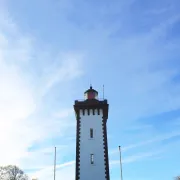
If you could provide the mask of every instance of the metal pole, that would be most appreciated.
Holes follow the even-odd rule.
[[[54,180],[56,179],[56,148],[55,146],[55,150],[54,161]]]
[[[123,180],[122,167],[121,154],[121,146],[119,146],[120,159],[120,166],[121,176],[121,180]]]

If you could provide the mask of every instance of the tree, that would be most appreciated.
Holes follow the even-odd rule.
[[[180,180],[180,176],[176,176],[178,177],[175,177],[175,180]]]
[[[5,167],[0,167],[0,180],[2,180],[6,179],[6,172],[4,168]]]
[[[11,165],[7,165],[9,166],[0,167],[0,180],[28,180],[28,177],[19,167]]]

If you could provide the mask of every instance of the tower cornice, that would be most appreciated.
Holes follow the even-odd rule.
[[[99,112],[102,108],[103,112],[103,118],[105,121],[105,123],[108,118],[108,111],[109,105],[106,99],[105,100],[89,99],[87,100],[82,101],[76,100],[74,105],[74,109],[76,113],[76,120],[78,117],[81,109],[82,110],[84,115],[86,109],[88,111],[88,115],[90,115],[90,110],[93,110],[93,115],[96,109],[97,110],[99,115]]]

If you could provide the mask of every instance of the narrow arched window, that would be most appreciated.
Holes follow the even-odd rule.
[[[94,154],[91,154],[90,158],[91,164],[94,164]]]
[[[93,138],[93,130],[94,129],[90,128],[90,138]]]

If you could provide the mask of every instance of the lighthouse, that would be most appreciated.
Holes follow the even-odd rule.
[[[98,99],[98,92],[91,87],[88,90],[84,92],[84,100],[75,100],[74,108],[75,112],[77,125],[76,132],[76,165],[75,180],[110,180],[109,171],[108,149],[107,134],[107,129],[106,124],[108,117],[108,109],[109,105],[106,99],[101,99],[103,100]]]

